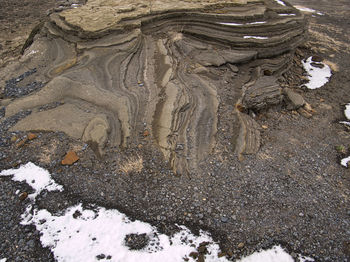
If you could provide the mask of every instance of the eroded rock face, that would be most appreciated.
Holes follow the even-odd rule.
[[[235,109],[235,128],[226,132],[235,132],[232,151],[241,156],[256,152],[260,144],[259,130],[254,120],[237,109],[239,104],[246,109],[260,110],[280,102],[282,92],[275,79],[288,69],[295,49],[305,38],[305,22],[303,16],[289,4],[282,5],[272,0],[224,0],[190,1],[90,0],[86,5],[51,15],[22,59],[22,63],[29,68],[37,68],[40,81],[47,84],[40,90],[11,102],[6,107],[6,118],[22,110],[35,109],[51,103],[59,102],[57,107],[45,110],[35,111],[16,125],[12,130],[61,130],[74,137],[97,143],[102,153],[105,144],[126,147],[146,128],[176,172],[183,173],[195,168],[215,147],[218,121],[221,121],[218,111],[220,104],[231,103]]]

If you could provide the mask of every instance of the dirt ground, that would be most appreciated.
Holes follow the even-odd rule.
[[[312,118],[306,118],[295,112],[287,110],[284,105],[262,113],[257,116],[258,123],[266,128],[262,130],[262,147],[256,156],[249,156],[240,162],[226,146],[230,138],[225,137],[224,132],[217,134],[219,142],[212,155],[200,164],[198,171],[188,176],[175,176],[164,161],[161,152],[153,146],[149,138],[139,138],[143,145],[122,150],[110,148],[103,159],[99,159],[89,147],[60,133],[38,133],[39,137],[18,148],[15,143],[0,147],[0,171],[31,161],[47,169],[53,174],[54,179],[66,188],[64,194],[51,193],[37,201],[39,206],[55,212],[76,203],[92,203],[111,208],[116,208],[134,218],[149,222],[164,232],[171,233],[175,223],[187,225],[195,231],[200,228],[208,230],[220,244],[228,257],[235,259],[260,249],[280,244],[295,256],[299,253],[312,257],[317,261],[350,261],[350,170],[340,166],[340,159],[350,154],[350,131],[338,121],[345,120],[344,113],[345,104],[350,103],[350,3],[346,0],[290,0],[291,4],[307,6],[320,12],[324,15],[308,14],[310,38],[299,50],[304,56],[321,55],[331,65],[333,74],[329,83],[316,91],[293,87],[296,92],[300,93],[316,112]],[[1,207],[6,208],[8,217],[0,216],[1,226],[0,238],[3,242],[0,246],[0,254],[6,254],[10,261],[54,261],[48,249],[41,248],[38,235],[35,230],[17,226],[26,203],[12,197],[14,189],[27,190],[23,184],[13,182],[6,178],[0,178]],[[0,0],[0,69],[20,56],[21,49],[32,28],[46,17],[48,10],[63,4],[54,1],[30,0],[24,2]],[[81,160],[69,167],[59,165],[63,156],[69,149],[75,149]],[[127,167],[130,162],[139,162],[139,167]],[[226,114],[230,108],[221,108],[219,113]],[[34,239],[34,245],[28,248],[26,242]],[[345,150],[339,152],[339,146],[343,146]],[[124,171],[120,167],[120,163],[124,163]],[[0,79],[0,84],[9,79],[5,79]],[[219,124],[219,130],[226,129]],[[17,133],[18,138],[25,133]],[[8,224],[9,216],[13,222]],[[23,237],[26,243],[20,243]]]

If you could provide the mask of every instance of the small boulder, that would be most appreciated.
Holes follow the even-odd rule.
[[[275,77],[271,76],[264,76],[257,79],[255,83],[247,89],[244,95],[242,102],[244,107],[249,109],[258,110],[265,109],[273,105],[279,104],[282,100],[282,94],[280,86],[277,82]]]
[[[305,105],[306,103],[303,97],[299,94],[295,92],[288,88],[284,88],[283,91],[284,94],[287,99],[287,102],[289,102],[288,106],[290,110],[295,110]]]

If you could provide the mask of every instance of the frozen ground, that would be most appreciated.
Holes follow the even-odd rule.
[[[214,242],[209,233],[201,230],[199,236],[195,236],[184,226],[179,226],[179,232],[170,237],[159,232],[149,224],[136,220],[132,221],[126,216],[117,210],[113,209],[109,210],[101,207],[84,208],[81,204],[67,208],[58,214],[52,214],[46,210],[35,208],[35,197],[43,191],[63,191],[62,187],[54,182],[48,171],[31,163],[27,163],[19,168],[1,171],[0,176],[11,176],[14,181],[25,182],[33,188],[34,192],[31,196],[31,202],[22,216],[22,225],[35,225],[36,229],[41,232],[40,240],[43,246],[51,249],[57,261],[67,262],[84,261],[95,261],[102,260],[130,262],[142,261],[159,262],[168,261],[181,262],[184,258],[188,261],[197,261],[190,255],[199,250],[201,246],[205,246],[205,261],[210,262],[229,261],[224,257],[219,258],[220,249],[218,244]],[[240,262],[294,262],[293,258],[280,246],[275,246],[268,250],[262,250],[241,259]],[[127,238],[132,235],[141,236],[146,240],[143,246],[138,250],[131,250],[126,245]],[[299,261],[314,261],[310,259],[306,260],[301,255]],[[5,262],[7,258],[2,258],[0,262]]]

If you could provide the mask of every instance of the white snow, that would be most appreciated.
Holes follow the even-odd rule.
[[[254,253],[238,261],[239,262],[294,262],[293,258],[281,247],[279,246],[274,246],[273,248],[266,250],[262,250]]]
[[[147,262],[179,262],[186,258],[190,261],[196,261],[188,255],[195,250],[203,242],[210,242],[207,246],[208,253],[205,257],[205,261],[220,262],[228,261],[225,257],[217,258],[220,251],[219,245],[213,241],[209,233],[201,230],[199,236],[195,236],[184,226],[179,226],[179,232],[170,237],[160,233],[151,225],[137,220],[132,221],[125,215],[117,210],[98,207],[85,208],[80,204],[68,208],[57,214],[53,214],[44,209],[35,209],[31,203],[22,215],[21,225],[35,225],[37,230],[41,232],[40,240],[43,246],[51,249],[57,261],[71,262],[82,261],[98,261],[97,255],[105,255],[104,261],[136,262],[140,261]],[[13,180],[26,182],[36,190],[31,199],[35,203],[35,196],[45,189],[50,191],[55,190],[63,190],[62,186],[56,184],[47,171],[31,163],[29,163],[19,168],[2,171],[0,175],[5,176],[13,175]],[[249,256],[243,258],[238,262],[293,262],[292,258],[281,246],[274,246],[273,248],[256,252]],[[125,237],[129,234],[146,234],[150,240],[142,250],[130,250],[125,244]],[[6,258],[2,258],[0,262],[6,262]]]
[[[238,23],[222,22],[218,23],[218,24],[231,26],[235,26],[248,25],[263,24],[267,23],[265,22],[267,21],[255,21],[257,22],[244,23],[246,24]]]
[[[321,87],[328,82],[332,74],[329,66],[323,63],[316,63],[318,64],[322,64],[325,66],[322,68],[315,67],[311,65],[312,61],[312,57],[310,57],[305,61],[307,62],[302,61],[304,68],[308,74],[309,76],[309,81],[306,85],[307,88],[312,89],[316,89]]]
[[[338,123],[343,124],[349,126],[350,126],[350,122],[345,121],[341,121]]]
[[[345,108],[344,112],[345,116],[349,121],[350,119],[350,103],[346,105]],[[349,126],[350,126],[350,122],[346,121],[341,121],[338,123],[343,124]]]
[[[35,54],[39,52],[38,50],[31,50],[28,54],[28,56],[31,55]],[[1,262],[1,261],[0,260],[0,262]]]
[[[285,6],[287,5],[281,0],[274,0],[279,4]]]
[[[34,210],[33,215],[28,215],[21,223],[25,225],[34,224],[42,234],[40,239],[43,246],[51,249],[58,261],[95,261],[97,256],[101,254],[112,257],[112,261],[121,261],[125,262],[142,261],[146,262],[181,261],[198,247],[200,243],[207,241],[211,243],[207,248],[212,253],[206,256],[206,261],[227,261],[226,258],[218,258],[217,255],[220,251],[219,247],[212,239],[208,233],[201,231],[199,236],[194,236],[186,227],[182,226],[180,232],[171,237],[158,233],[155,228],[148,224],[137,220],[132,222],[123,214],[116,210],[107,210],[98,206],[95,210],[89,209],[84,209],[80,204],[67,209],[64,214],[58,215],[54,215],[46,210]],[[124,243],[125,235],[132,234],[146,234],[150,239],[149,243],[144,249],[137,251],[131,251]],[[72,216],[75,214],[81,214],[75,218]],[[193,261],[190,256],[188,261]]]
[[[28,196],[30,199],[34,199],[38,195],[39,195],[41,191],[45,190],[50,191],[62,191],[63,187],[55,183],[48,171],[35,165],[30,162],[24,165],[17,169],[13,169],[5,170],[0,173],[0,176],[13,176],[13,181],[20,181],[20,182],[24,181],[36,191]]]
[[[296,16],[296,14],[290,13],[283,13],[279,14],[279,16]]]
[[[267,22],[265,21],[256,21],[258,22],[254,22],[246,23],[251,25],[256,24],[264,24]]]
[[[231,23],[221,22],[219,24],[224,25],[235,26],[239,26],[244,24],[236,23]]]
[[[268,39],[268,37],[253,36],[245,36],[242,38],[247,39]]]
[[[299,262],[313,262],[316,261],[312,258],[300,255],[298,255],[298,258]]]
[[[349,121],[350,119],[350,103],[345,106],[345,111],[344,112],[345,116]]]
[[[341,160],[341,165],[345,167],[348,167],[348,163],[350,162],[350,156]]]
[[[299,10],[303,12],[310,13],[315,13],[319,15],[325,15],[321,12],[319,12],[313,9],[299,5],[295,5],[294,7]]]

